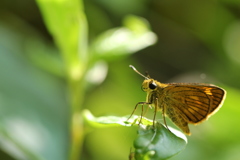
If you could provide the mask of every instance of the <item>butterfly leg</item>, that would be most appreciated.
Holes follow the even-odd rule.
[[[153,128],[155,128],[155,122],[157,110],[157,107],[155,107],[153,120]]]
[[[148,102],[138,102],[135,107],[129,118],[128,117],[127,122],[132,116],[135,112],[139,104],[140,105],[141,103],[142,107],[142,111],[141,116],[139,123],[140,124],[143,116],[144,114],[143,115],[144,107],[143,109],[144,105],[148,104],[152,104]]]
[[[162,109],[162,116],[164,123],[165,127],[171,132],[169,128],[168,127],[167,123],[166,122],[166,118],[165,114],[166,110],[165,112],[165,106],[163,106]]]
[[[164,122],[164,124],[169,131],[171,132],[169,128],[168,127],[167,123],[166,122],[166,117],[163,113],[162,115]]]
[[[147,108],[144,112],[143,115],[144,117],[148,111],[149,107],[150,109],[151,107],[149,104]]]
[[[143,115],[144,111],[144,104],[142,104],[142,109],[140,119],[138,125],[140,125],[142,121],[142,118],[144,114]]]
[[[153,121],[153,128],[155,128],[155,126],[156,116],[159,104],[158,103],[158,98],[155,98],[154,103],[155,101],[155,106],[154,104],[155,107]]]
[[[155,108],[153,120],[153,127],[155,127],[155,122],[157,110],[158,108],[156,107],[160,105],[158,103],[158,99],[157,97],[155,101],[156,105],[155,103]],[[169,131],[170,131],[170,130],[167,125],[166,121],[165,112],[165,108],[163,105],[162,110],[162,115],[164,123],[164,124]]]

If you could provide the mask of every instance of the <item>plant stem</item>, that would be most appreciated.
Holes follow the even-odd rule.
[[[77,84],[75,84],[80,81],[75,82],[70,82],[71,102],[72,110],[70,124],[70,145],[71,143],[69,155],[69,160],[78,160],[80,159],[82,144],[83,144],[84,134],[83,123],[81,113],[81,106],[83,101],[84,93],[83,87],[81,84],[83,83]]]

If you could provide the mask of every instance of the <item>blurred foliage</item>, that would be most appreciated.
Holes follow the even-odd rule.
[[[150,76],[162,82],[198,82],[213,83],[227,90],[227,98],[221,109],[206,122],[197,126],[191,126],[192,136],[188,137],[188,144],[185,150],[171,159],[198,160],[206,159],[217,160],[238,160],[240,144],[238,123],[240,112],[239,104],[240,90],[240,47],[240,0],[234,0],[141,0],[136,1],[120,0],[109,1],[103,0],[71,1],[65,5],[70,9],[65,10],[59,6],[52,7],[53,0],[38,0],[44,3],[41,7],[42,15],[35,1],[28,0],[16,1],[1,0],[0,5],[0,115],[0,142],[1,146],[0,159],[8,160],[17,159],[34,159],[63,160],[68,159],[71,139],[69,128],[71,128],[72,104],[70,89],[70,81],[76,73],[82,81],[82,95],[76,95],[75,100],[81,101],[81,108],[90,110],[96,117],[103,116],[115,116],[119,117],[129,115],[137,102],[145,100],[146,95],[141,90],[142,77],[133,72],[128,66],[132,63],[140,72],[148,71]],[[136,137],[136,128],[119,126],[93,129],[89,126],[84,126],[85,135],[82,149],[77,151],[82,153],[82,159],[101,160],[111,159],[120,160],[127,159],[131,151],[132,142]],[[156,34],[159,41],[153,46],[145,48],[156,41]],[[78,19],[84,20],[85,26],[80,25]],[[80,73],[79,66],[84,68],[84,74]],[[59,5],[66,0],[55,0]],[[82,9],[84,4],[84,13],[77,12]],[[153,116],[149,110],[148,118]],[[78,37],[85,37],[79,41]],[[157,118],[161,119],[160,112]],[[141,114],[138,110],[136,114]]]

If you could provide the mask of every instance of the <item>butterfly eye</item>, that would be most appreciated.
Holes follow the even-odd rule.
[[[154,89],[158,86],[153,82],[149,84],[149,88],[152,89]]]

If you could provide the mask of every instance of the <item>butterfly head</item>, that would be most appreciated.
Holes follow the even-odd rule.
[[[154,79],[145,79],[142,84],[142,90],[146,92],[150,92],[156,90],[157,90],[157,84]]]
[[[140,75],[145,78],[145,79],[142,84],[142,90],[146,92],[149,92],[157,89],[157,84],[153,78],[152,80],[149,76],[145,76],[137,70],[134,66],[130,65],[129,67],[131,67],[134,71]]]

